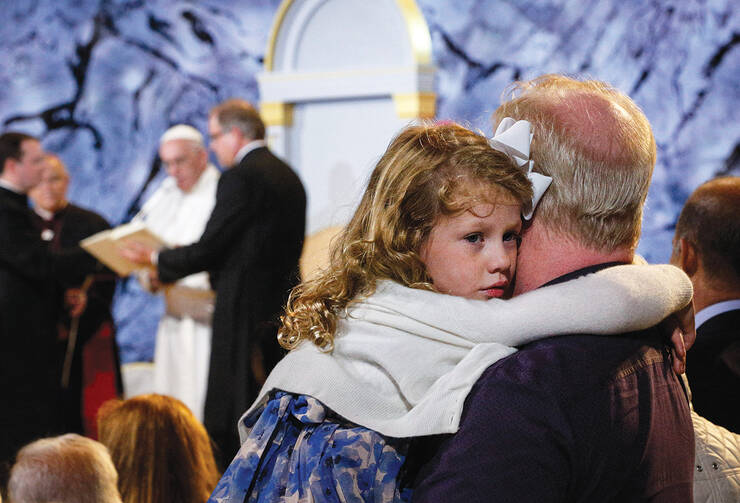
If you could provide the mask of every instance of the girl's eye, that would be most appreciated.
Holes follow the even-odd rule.
[[[507,242],[511,241],[515,241],[517,246],[519,246],[521,242],[521,238],[522,239],[520,234],[515,232],[506,232],[503,237],[503,241]]]
[[[464,237],[465,240],[471,243],[476,243],[481,242],[483,238],[481,233],[474,233],[468,235]]]

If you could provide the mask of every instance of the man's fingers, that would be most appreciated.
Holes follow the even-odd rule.
[[[686,367],[686,352],[685,339],[681,329],[677,327],[673,332],[671,339],[673,356],[673,368],[677,375],[684,374]]]
[[[690,302],[687,306],[674,314],[678,320],[679,326],[683,333],[683,338],[685,345],[685,350],[688,351],[693,345],[696,339],[696,335],[693,302]]]

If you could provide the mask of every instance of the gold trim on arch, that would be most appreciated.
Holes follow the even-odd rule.
[[[260,115],[263,121],[266,126],[291,126],[293,122],[293,103],[275,102],[260,102]]]
[[[268,41],[268,44],[264,59],[264,67],[266,71],[273,71],[273,57],[277,40],[277,36],[286,14],[294,0],[283,0],[279,6],[272,25]]]
[[[404,18],[407,28],[413,55],[417,64],[432,64],[432,44],[428,26],[415,0],[396,0]]]
[[[396,0],[406,25],[413,56],[417,64],[432,64],[432,51],[431,38],[427,24],[415,0]],[[278,34],[288,11],[295,0],[283,0],[279,6],[271,28],[264,60],[264,67],[267,72],[273,71],[274,55]]]
[[[436,105],[436,93],[428,92],[417,92],[415,93],[398,93],[392,95],[396,111],[397,116],[402,119],[412,119],[416,118],[431,119],[435,117]]]

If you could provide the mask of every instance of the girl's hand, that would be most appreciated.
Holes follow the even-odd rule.
[[[667,318],[660,324],[661,328],[670,339],[672,345],[673,363],[673,370],[679,375],[684,373],[686,369],[687,353],[696,340],[693,301],[685,307]]]

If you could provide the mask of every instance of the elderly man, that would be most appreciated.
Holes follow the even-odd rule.
[[[523,346],[520,351],[492,365],[480,377],[467,398],[458,433],[439,442],[431,459],[420,469],[414,495],[415,501],[533,501],[691,502],[694,453],[693,433],[687,400],[657,329],[606,337],[580,335],[554,337]],[[532,122],[534,171],[552,177],[552,184],[543,196],[531,225],[525,230],[520,250],[515,294],[551,284],[562,282],[617,264],[632,262],[639,235],[642,211],[656,157],[656,149],[650,125],[638,107],[624,94],[599,81],[583,82],[549,74],[516,87],[517,94],[495,112],[496,123],[507,117]]]
[[[67,434],[57,437],[40,439],[26,446],[18,453],[17,460],[12,469],[8,489],[10,501],[14,503],[121,503],[121,498],[117,487],[118,475],[110,455],[105,447],[97,441],[74,434]]]
[[[228,463],[239,449],[237,422],[242,413],[255,398],[265,377],[278,358],[279,348],[276,338],[279,315],[291,288],[298,280],[298,263],[304,238],[306,197],[302,183],[294,171],[267,148],[264,139],[265,127],[257,111],[247,102],[235,99],[225,101],[212,109],[209,118],[210,147],[226,170],[219,181],[215,206],[204,231],[197,243],[156,253],[142,246],[127,248],[122,254],[141,263],[156,262],[159,281],[171,282],[192,273],[207,270],[217,295],[213,320],[212,346],[204,424],[220,449],[221,463]]]
[[[75,286],[84,286],[86,297],[84,312],[70,316],[62,315],[58,321],[60,336],[58,347],[59,372],[62,388],[62,404],[64,431],[95,435],[95,416],[98,408],[104,401],[115,397],[121,393],[120,373],[111,308],[115,285],[115,275],[101,264],[97,263],[95,272],[87,275],[82,271],[72,280]],[[28,193],[34,204],[34,221],[42,240],[46,241],[53,252],[74,249],[82,239],[109,228],[109,224],[102,216],[68,202],[67,193],[70,179],[66,168],[58,156],[46,155],[46,165],[40,182]]]
[[[211,343],[211,320],[214,296],[206,272],[200,272],[183,278],[164,290],[166,301],[166,311],[159,323],[156,337],[154,361],[154,391],[176,397],[185,403],[202,422],[203,416]],[[160,139],[159,155],[168,176],[133,219],[145,222],[148,228],[173,246],[188,245],[196,241],[202,234],[215,203],[216,190],[220,174],[216,167],[208,163],[208,157],[202,134],[192,126],[181,124],[169,128]],[[151,287],[144,279],[144,287]]]
[[[694,410],[707,419],[736,433],[740,433],[740,413],[737,406],[740,400],[740,280],[740,177],[725,177],[712,180],[700,186],[689,198],[681,212],[676,227],[671,263],[682,268],[690,278],[694,287],[694,305],[696,312],[697,341],[691,352],[691,358],[687,367],[687,375],[693,395]]]

